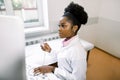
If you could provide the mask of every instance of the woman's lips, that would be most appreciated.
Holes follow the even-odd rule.
[[[59,32],[59,35],[63,34]]]

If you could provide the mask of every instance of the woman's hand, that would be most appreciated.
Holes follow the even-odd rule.
[[[41,45],[41,49],[44,51],[49,52],[51,52],[51,48],[47,43],[43,43],[45,44]]]
[[[54,71],[55,67],[53,66],[49,66],[45,65],[45,66],[38,67],[34,69],[34,72],[35,74],[40,73],[44,73],[42,74],[46,73],[49,73]]]

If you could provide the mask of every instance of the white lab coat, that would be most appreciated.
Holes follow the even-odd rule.
[[[51,51],[51,54],[55,56],[56,54],[58,64],[58,68],[55,68],[54,74],[61,80],[86,80],[86,67],[87,69],[86,56],[87,54],[85,50],[82,45],[81,46],[80,40],[78,36],[78,34],[66,47],[62,47],[62,49],[60,49],[59,53],[57,53],[53,51]]]

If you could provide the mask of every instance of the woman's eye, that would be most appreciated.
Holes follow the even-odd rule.
[[[61,25],[63,27],[66,25]]]
[[[65,25],[57,25],[60,27],[65,27]]]

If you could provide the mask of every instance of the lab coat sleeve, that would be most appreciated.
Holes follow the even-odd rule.
[[[59,78],[62,80],[76,80],[74,76],[70,73],[66,71],[59,68],[55,68],[54,74]]]
[[[71,66],[73,70],[72,69],[72,73],[69,73],[69,72],[59,68],[60,67],[56,68],[55,69],[54,74],[59,77],[62,79],[60,80],[85,80],[86,78],[86,54],[84,53],[83,52],[81,56],[82,56],[81,58],[79,54],[81,53],[79,53],[75,55],[74,53],[71,57],[71,62],[70,66]]]
[[[51,56],[51,57],[55,63],[56,61],[57,63],[57,55],[58,51],[54,50],[51,50],[51,52],[47,54],[50,56]]]

